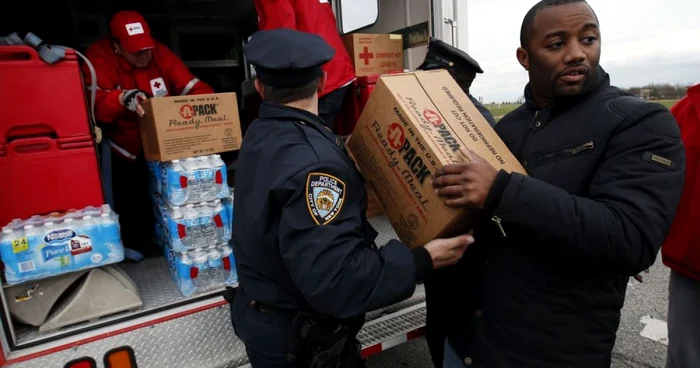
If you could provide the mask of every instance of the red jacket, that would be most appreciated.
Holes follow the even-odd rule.
[[[259,20],[259,29],[264,30],[280,28],[287,28],[318,35],[324,39],[336,52],[334,58],[323,67],[328,77],[326,86],[321,96],[325,95],[352,82],[355,78],[355,72],[349,55],[344,45],[337,29],[336,19],[328,0],[254,0]]]
[[[95,111],[95,117],[98,123],[102,123],[105,135],[109,137],[113,149],[126,157],[134,159],[141,154],[142,150],[138,116],[122,106],[119,100],[119,95],[123,90],[138,89],[144,92],[150,97],[189,94],[187,95],[214,93],[213,89],[207,84],[197,79],[189,70],[179,57],[164,45],[156,41],[156,47],[153,51],[153,57],[147,68],[134,68],[121,56],[115,53],[114,47],[109,39],[104,39],[90,46],[86,51],[86,55],[95,69],[98,88],[96,92]],[[88,67],[84,66],[83,70],[87,86],[91,84],[91,76]]]
[[[686,168],[684,190],[676,216],[666,240],[662,247],[662,255],[663,263],[672,269],[686,276],[700,280],[700,84],[688,89],[688,95],[674,106],[671,110],[680,127],[681,135],[686,151]]]

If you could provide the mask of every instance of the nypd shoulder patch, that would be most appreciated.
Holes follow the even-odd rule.
[[[343,181],[329,174],[317,172],[312,172],[307,175],[306,191],[307,205],[310,213],[314,221],[319,225],[325,225],[331,222],[340,212],[344,203],[346,190],[346,186]]]

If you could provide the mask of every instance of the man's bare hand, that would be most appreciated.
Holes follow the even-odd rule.
[[[469,234],[458,236],[458,237],[442,239],[436,239],[427,243],[424,248],[430,253],[434,269],[440,269],[457,263],[462,257],[468,246],[474,243],[474,238],[471,231]]]
[[[445,199],[445,205],[453,207],[466,207],[480,209],[484,207],[489,192],[498,172],[490,163],[474,152],[466,148],[461,148],[460,152],[469,161],[464,163],[447,165],[436,171],[433,180],[433,186],[436,190],[437,194]]]

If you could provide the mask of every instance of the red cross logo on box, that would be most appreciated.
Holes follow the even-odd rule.
[[[157,80],[154,84],[155,89],[156,88],[160,88],[161,86],[161,85]]]
[[[364,48],[364,52],[359,54],[359,58],[364,59],[364,65],[369,65],[369,59],[373,59],[374,58],[374,54],[369,52],[368,48],[366,45]]]

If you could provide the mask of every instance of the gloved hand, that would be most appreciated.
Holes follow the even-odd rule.
[[[137,113],[140,117],[144,116],[145,112],[140,104],[141,101],[145,101],[148,97],[143,91],[136,89],[130,90],[125,90],[122,94],[120,98],[122,105],[126,107],[130,111]]]

